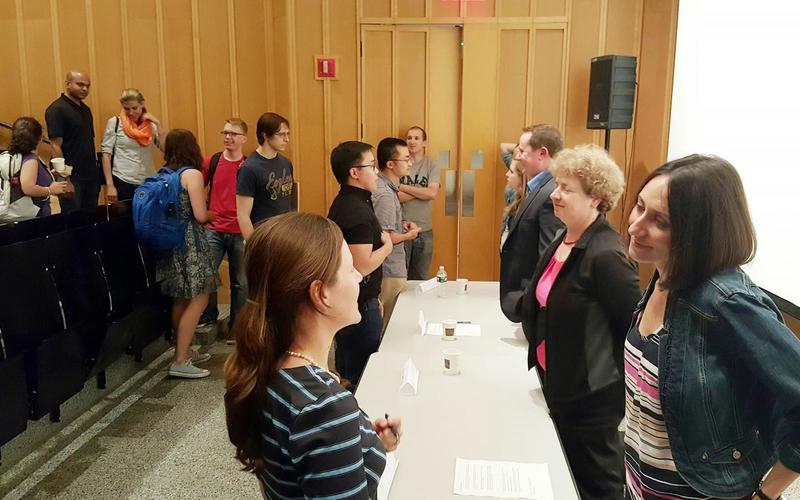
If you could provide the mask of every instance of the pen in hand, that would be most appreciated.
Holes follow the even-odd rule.
[[[399,439],[398,435],[393,427],[388,423],[389,417],[388,413],[385,413],[385,418],[387,421],[387,425],[388,425],[390,430],[396,439]]]

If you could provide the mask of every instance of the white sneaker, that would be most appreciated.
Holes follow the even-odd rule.
[[[197,350],[191,348],[191,359],[193,364],[199,364],[208,361],[211,357],[211,353],[201,353]]]
[[[181,364],[172,363],[169,368],[168,373],[171,377],[194,379],[203,378],[210,375],[210,371],[205,369],[195,367],[192,362],[192,358],[189,358]]]

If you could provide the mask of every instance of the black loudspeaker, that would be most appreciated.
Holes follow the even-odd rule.
[[[591,64],[590,84],[587,123],[587,129],[627,129],[631,128],[635,94],[636,57],[632,56],[607,55],[593,58]]]

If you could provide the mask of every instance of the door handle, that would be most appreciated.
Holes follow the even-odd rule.
[[[458,216],[458,207],[456,175],[456,170],[445,170],[445,216]]]
[[[474,217],[475,192],[475,172],[471,170],[462,171],[462,216],[467,217]]]

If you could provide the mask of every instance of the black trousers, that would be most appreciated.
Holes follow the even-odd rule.
[[[624,496],[625,481],[624,468],[624,450],[623,435],[618,430],[619,418],[608,420],[604,422],[577,422],[572,418],[562,418],[552,415],[572,473],[582,500],[622,500]]]
[[[113,182],[118,194],[118,201],[128,200],[132,199],[134,195],[134,192],[138,185],[130,184],[122,180],[115,176],[112,176]]]

